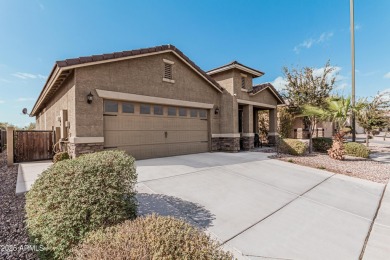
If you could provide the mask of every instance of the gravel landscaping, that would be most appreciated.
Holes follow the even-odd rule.
[[[16,196],[15,191],[17,176],[17,166],[7,167],[6,162],[6,155],[5,152],[0,153],[0,207],[1,211],[0,216],[0,259],[38,259],[36,254],[28,244],[28,238],[25,227],[24,220],[25,212],[24,208],[25,202],[25,195],[20,195]]]
[[[345,160],[341,161],[335,160],[331,158],[326,154],[317,153],[313,153],[303,156],[295,156],[283,154],[271,156],[271,158],[276,158],[285,161],[315,168],[322,169],[337,173],[372,181],[385,184],[389,181],[390,175],[390,163],[385,163],[379,162],[369,159],[359,158],[350,156],[346,156]]]

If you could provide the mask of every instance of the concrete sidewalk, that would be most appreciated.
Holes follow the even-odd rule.
[[[363,259],[371,260],[372,259],[383,259],[383,256],[390,258],[390,187],[388,184],[382,199],[381,205],[379,209],[366,246]]]
[[[19,163],[18,166],[18,173],[16,187],[16,194],[24,193],[28,191],[31,187],[32,185],[41,173],[53,164],[52,161],[38,161],[34,162],[27,162]]]

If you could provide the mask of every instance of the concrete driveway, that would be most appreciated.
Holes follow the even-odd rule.
[[[384,185],[293,164],[267,158],[268,154],[256,152],[244,152],[242,153],[207,153],[137,161],[139,180],[137,188],[139,192],[140,214],[155,212],[164,215],[171,215],[183,218],[192,223],[207,230],[210,234],[218,239],[240,259],[359,259],[384,189]]]

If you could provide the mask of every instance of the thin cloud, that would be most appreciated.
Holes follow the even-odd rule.
[[[356,24],[354,28],[355,28],[356,31],[361,29],[363,27],[359,24]]]
[[[305,48],[308,49],[315,45],[320,44],[329,40],[334,36],[333,32],[324,32],[317,38],[312,38],[304,40],[303,42],[294,47],[294,52],[299,53],[301,49]]]
[[[43,75],[39,74],[34,74],[28,73],[19,72],[12,74],[12,76],[22,79],[46,79],[47,77]]]
[[[32,98],[26,98],[22,97],[20,98],[19,98],[15,101],[20,102],[32,101],[36,99]]]
[[[278,76],[275,80],[270,83],[279,91],[283,90],[286,86],[288,83],[286,79],[281,76]]]
[[[384,77],[385,78],[390,78],[390,72],[389,72],[385,74]]]
[[[0,104],[2,104],[6,102],[4,100],[0,100]]]

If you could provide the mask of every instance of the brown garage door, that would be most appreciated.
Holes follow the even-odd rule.
[[[104,127],[105,149],[116,148],[121,149],[132,155],[137,159],[143,159],[205,152],[209,151],[207,110],[147,104],[142,104],[112,101],[105,101]]]

